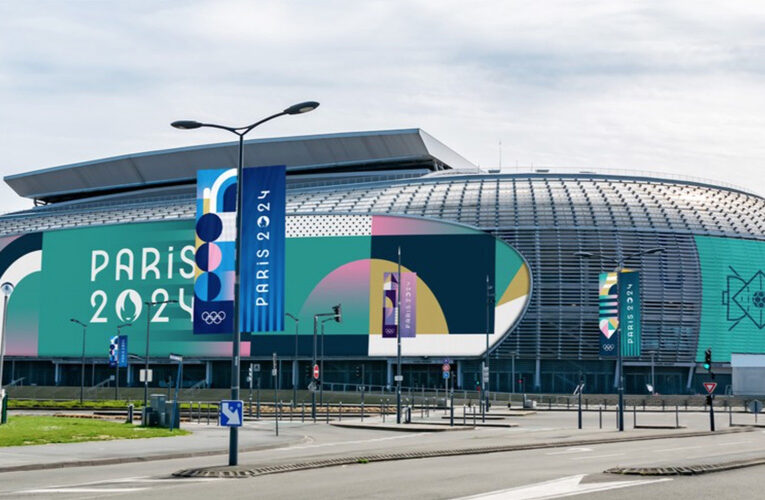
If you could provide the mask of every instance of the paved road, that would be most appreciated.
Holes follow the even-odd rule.
[[[262,498],[455,498],[476,495],[486,498],[550,498],[579,491],[588,497],[603,498],[619,486],[619,498],[647,498],[647,492],[670,493],[677,498],[703,498],[704,489],[682,486],[688,484],[729,484],[729,490],[740,494],[729,498],[745,498],[756,484],[750,477],[762,473],[762,468],[651,483],[637,477],[602,475],[603,470],[616,465],[653,465],[723,461],[727,459],[765,455],[765,433],[758,431],[689,438],[669,438],[675,431],[665,431],[666,439],[522,451],[514,452],[365,464],[272,475],[248,479],[222,480],[172,479],[169,474],[180,469],[225,463],[225,457],[206,457],[167,461],[2,474],[0,478],[0,498],[92,498],[140,496],[148,498],[210,498],[220,494],[250,496],[255,492]],[[307,458],[416,449],[439,449],[529,442],[533,443],[618,435],[613,429],[598,430],[594,424],[584,431],[561,427],[576,420],[574,414],[555,413],[523,418],[521,427],[511,429],[491,428],[445,433],[402,433],[356,429],[338,429],[323,425],[284,423],[281,431],[285,437],[308,436],[304,441],[281,448],[242,454],[240,463],[264,464],[283,463]],[[705,415],[686,416],[688,425],[703,427]],[[272,422],[251,425],[252,432],[270,433]],[[656,431],[629,430],[628,435],[647,434]]]

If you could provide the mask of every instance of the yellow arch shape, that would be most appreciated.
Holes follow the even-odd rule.
[[[417,280],[416,321],[416,334],[449,334],[448,326],[442,309],[434,294],[426,283],[418,276]],[[369,298],[370,302],[369,327],[370,335],[382,335],[383,280],[384,272],[399,272],[397,263],[381,259],[370,259],[370,291]],[[407,272],[411,271],[402,265],[401,272]]]

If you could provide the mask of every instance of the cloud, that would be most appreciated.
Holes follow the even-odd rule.
[[[0,173],[7,174],[119,154],[229,140],[215,131],[177,132],[167,125],[172,120],[186,118],[244,124],[299,100],[317,99],[323,107],[308,115],[271,122],[259,132],[267,136],[392,128],[421,127],[479,165],[496,167],[501,139],[504,165],[603,167],[669,172],[736,183],[765,194],[765,179],[760,173],[765,154],[761,139],[764,129],[765,17],[758,3],[638,2],[443,1],[303,1],[71,2],[37,1],[0,3],[0,148],[3,152]],[[28,206],[30,202],[6,195],[2,211]]]

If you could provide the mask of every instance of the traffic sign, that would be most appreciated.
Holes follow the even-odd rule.
[[[139,381],[142,382],[146,382],[146,374],[147,370],[143,369],[140,369],[139,374]],[[153,370],[149,368],[148,373],[148,382],[152,382],[153,380]]]
[[[443,379],[449,379],[450,375],[450,372],[448,371],[442,371]]]
[[[320,371],[319,365],[317,364],[315,364],[313,368],[313,378],[317,380],[319,379]]]
[[[761,401],[757,400],[753,400],[748,403],[748,408],[751,413],[757,414],[761,412],[763,408],[763,404]]]
[[[448,363],[444,363],[442,366],[442,371],[448,373],[450,370],[450,365]]]
[[[395,375],[394,377],[394,381],[397,382],[403,382],[403,375]]]
[[[255,372],[260,372],[260,364],[258,363],[253,363],[250,365],[254,368],[251,369]]]
[[[717,382],[704,382],[703,385],[706,390],[708,394],[712,394],[717,386]]]
[[[220,408],[219,421],[221,426],[236,427],[242,426],[243,406],[243,401],[239,400],[222,400],[220,403]]]
[[[183,360],[183,356],[175,354],[169,354],[169,358],[171,361],[182,362]]]

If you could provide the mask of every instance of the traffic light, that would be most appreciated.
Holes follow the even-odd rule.
[[[361,378],[361,365],[356,365],[355,370],[355,377],[357,378]]]
[[[342,317],[341,304],[338,304],[332,307],[332,309],[334,314],[334,318],[336,322],[340,323],[342,321]]]
[[[712,355],[712,353],[711,348],[707,348],[705,352],[705,360],[703,366],[707,371],[711,371]]]
[[[707,395],[706,398],[706,403],[709,407],[710,406],[713,404],[713,399],[712,395]]]

